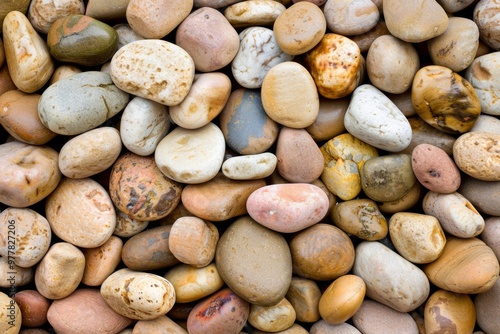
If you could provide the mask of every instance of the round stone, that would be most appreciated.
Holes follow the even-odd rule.
[[[495,50],[500,50],[500,39],[498,38],[499,28],[499,18],[495,15],[491,15],[491,13],[496,13],[500,8],[498,2],[494,0],[481,0],[474,6],[473,17],[474,21],[478,26],[481,39],[489,46]]]
[[[3,292],[0,292],[0,301],[4,307],[0,314],[0,330],[5,334],[18,334],[21,328],[22,322],[22,316],[21,311],[15,300]]]
[[[88,286],[99,286],[108,276],[112,274],[121,261],[121,256],[123,241],[119,237],[112,235],[103,245],[93,248],[84,248],[82,251],[85,257],[85,270],[82,279],[82,283]]]
[[[262,26],[269,26],[273,24],[279,15],[280,15],[287,9],[284,5],[278,1],[268,0],[249,1],[244,1],[233,4],[224,9],[224,15],[231,25],[236,28],[242,28]]]
[[[378,302],[371,300],[365,300],[362,304],[357,313],[352,317],[353,324],[363,333],[375,333],[379,332],[390,333],[418,334],[419,332],[417,325],[409,313],[400,312]]]
[[[369,31],[376,25],[379,20],[380,13],[379,10],[374,2],[370,0],[353,1],[347,0],[328,0],[324,5],[323,9],[328,28],[334,33],[346,36],[363,34]]]
[[[85,10],[85,4],[83,0],[64,0],[59,2],[39,0],[31,1],[28,11],[28,18],[35,29],[43,34],[47,34],[51,26],[57,19],[74,14],[84,14]]]
[[[22,322],[23,326],[30,327],[42,327],[47,321],[47,312],[51,304],[50,301],[35,290],[22,290],[15,293],[13,297],[20,309],[22,314]]]
[[[497,99],[497,95],[500,94],[500,83],[494,79],[500,76],[500,66],[497,65],[500,63],[500,52],[493,52],[475,58],[465,72],[464,77],[473,87],[479,99],[481,106],[481,112],[487,114],[496,116],[500,115],[500,100]]]
[[[474,303],[476,311],[477,323],[486,333],[494,333],[500,325],[500,307],[498,303],[500,296],[500,280],[497,280],[495,284],[487,291],[483,293],[477,295],[474,299]]]
[[[250,313],[248,319],[248,323],[258,330],[269,332],[279,332],[290,328],[294,323],[296,318],[296,314],[294,309],[290,302],[285,298],[274,305],[268,306],[250,305]]]
[[[495,216],[500,216],[500,208],[496,199],[500,194],[500,181],[482,181],[467,175],[462,178],[462,182],[458,192],[468,199],[480,213]]]

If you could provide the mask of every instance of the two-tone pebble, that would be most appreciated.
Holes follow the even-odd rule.
[[[261,154],[245,155],[232,157],[224,161],[222,165],[222,172],[227,177],[234,180],[245,180],[262,179],[271,175],[274,171],[277,165],[278,159],[273,153],[270,152],[260,153]]]
[[[285,298],[276,304],[269,306],[251,305],[248,319],[248,323],[258,330],[269,332],[279,332],[287,329],[291,327],[295,321],[296,317],[295,311],[291,303]]]
[[[49,2],[41,0],[31,1],[28,11],[27,17],[35,29],[43,34],[47,34],[51,26],[57,19],[73,14],[84,14],[85,10],[85,5],[83,0],[66,0],[59,2]]]
[[[352,321],[355,327],[363,333],[377,333],[381,332],[394,334],[398,333],[415,334],[420,333],[416,323],[411,316],[411,315],[405,312],[398,311],[379,302],[367,299],[362,304],[357,313],[353,316]]]

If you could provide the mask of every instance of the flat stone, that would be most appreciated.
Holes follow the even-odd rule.
[[[222,172],[227,177],[234,180],[247,180],[262,179],[271,175],[275,170],[278,160],[274,154],[269,152],[252,155],[235,156],[225,160],[222,166]]]
[[[229,6],[224,10],[224,15],[231,25],[236,28],[243,28],[259,26],[269,26],[273,24],[279,15],[283,13],[287,8],[281,3],[277,1],[267,0],[258,0],[249,2],[245,1],[236,3]]]

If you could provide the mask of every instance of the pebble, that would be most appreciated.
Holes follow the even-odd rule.
[[[197,184],[206,182],[215,177],[219,171],[223,163],[225,148],[225,142],[223,134],[219,127],[213,123],[209,123],[202,127],[197,129],[185,129],[181,127],[177,127],[169,133],[161,140],[156,149],[154,157],[156,164],[162,173],[167,177],[178,182],[190,184]]]
[[[35,290],[23,290],[16,293],[13,297],[21,312],[22,316],[22,325],[25,327],[40,327],[44,325],[47,321],[47,313],[52,301],[50,301]]]
[[[230,78],[222,72],[212,72],[210,73],[203,73],[195,75],[193,83],[189,92],[184,100],[180,104],[169,108],[169,114],[172,121],[176,124],[186,129],[195,129],[205,126],[221,113],[230,96],[232,86]]]
[[[431,191],[439,193],[453,193],[459,188],[461,180],[460,171],[448,154],[440,148],[430,144],[418,144],[413,150],[411,156],[412,169],[418,181],[425,187]]]
[[[453,146],[453,157],[456,164],[460,170],[476,179],[487,181],[500,181],[500,134],[485,132],[469,132],[458,137]]]
[[[294,128],[304,128],[312,124],[318,115],[319,109],[319,98],[315,83],[311,75],[306,68],[298,63],[290,61],[286,61],[276,65],[269,70],[264,78],[261,89],[261,96],[263,108],[268,116],[278,123],[284,126]]]
[[[116,271],[103,282],[100,288],[100,294],[108,305],[117,313],[127,318],[138,320],[152,320],[164,315],[171,309],[175,302],[175,291],[171,283],[162,277],[151,273],[134,271],[130,269],[125,268]]]
[[[136,322],[133,328],[130,333],[141,334],[157,333],[162,334],[187,334],[187,331],[167,316],[162,316],[152,320],[140,320]],[[120,332],[119,334],[130,334],[128,333]]]
[[[274,22],[273,29],[276,40],[281,50],[290,55],[298,55],[303,54],[311,50],[318,44],[325,34],[327,26],[325,15],[318,6],[308,1],[300,1],[292,5],[279,15]]]
[[[485,114],[496,116],[500,115],[500,102],[497,98],[497,95],[500,94],[500,84],[495,80],[500,74],[498,63],[500,62],[500,52],[493,52],[478,57],[473,60],[469,67],[465,70],[464,77],[473,87],[481,105],[481,112]]]
[[[474,304],[476,311],[477,323],[483,331],[488,334],[492,334],[496,332],[500,325],[500,319],[498,316],[500,313],[500,305],[498,304],[498,300],[500,296],[500,282],[498,279],[495,284],[488,290],[475,296],[474,300]]]
[[[410,262],[418,264],[429,263],[437,259],[441,254],[446,243],[446,236],[440,224],[441,220],[429,214],[423,214],[408,212],[397,212],[390,217],[389,224],[389,231],[391,240],[398,253]]]
[[[305,62],[311,73],[312,77],[321,96],[332,99],[342,98],[352,93],[362,80],[364,72],[364,60],[356,43],[350,39],[344,36],[332,33],[326,33],[316,46],[305,55]]]
[[[30,145],[16,141],[12,141],[0,145],[0,156],[2,156],[2,161],[0,164],[3,176],[0,180],[0,202],[8,206],[19,207],[27,207],[36,203],[47,197],[57,186],[61,178],[61,174],[57,166],[58,156],[58,152],[49,147]]]
[[[49,80],[55,68],[54,63],[49,52],[48,46],[42,38],[35,30],[26,16],[21,12],[13,10],[6,15],[3,21],[3,44],[5,52],[5,58],[12,81],[18,89],[26,93],[34,93],[44,86]]]
[[[346,36],[357,35],[365,33],[374,28],[379,20],[380,13],[375,3],[370,0],[363,0],[354,2],[347,0],[338,1],[330,0],[325,3],[323,8],[324,16],[325,16],[328,28],[334,33]]]
[[[184,205],[187,210],[198,217],[210,221],[224,221],[247,213],[246,203],[250,195],[258,189],[266,185],[265,181],[261,179],[257,180],[233,180],[226,177],[220,172],[212,180],[199,184],[189,184],[183,189],[181,197]]]
[[[491,248],[479,239],[474,237],[465,239],[449,236],[445,246],[443,252],[438,259],[424,266],[423,270],[432,284],[442,289],[461,294],[479,294],[487,291],[492,288],[499,276],[499,263]]]
[[[12,260],[18,266],[29,268],[37,264],[45,255],[49,248],[52,239],[51,228],[46,218],[34,210],[27,208],[14,208],[10,207],[0,213],[1,230],[0,239],[0,254],[4,259]],[[14,245],[14,251],[12,251],[12,245]]]
[[[126,213],[130,217],[142,221],[152,221],[157,220],[166,216],[176,207],[180,200],[181,196],[181,185],[174,181],[163,175],[159,168],[156,164],[153,156],[144,157],[130,153],[126,153],[118,158],[113,165],[110,173],[109,182],[109,191],[111,199],[119,211]]]
[[[87,71],[70,76],[60,80],[48,87],[41,95],[38,105],[38,112],[41,122],[53,132],[63,135],[77,135],[93,129],[100,125],[121,111],[125,107],[129,100],[129,95],[114,85],[110,76],[106,73],[95,71]]]
[[[33,283],[35,267],[31,267],[25,268],[15,265],[11,260],[10,264],[8,257],[0,257],[0,279],[1,277],[0,287],[3,288],[8,289],[9,293],[14,293],[18,287],[24,287],[28,285]]]
[[[269,332],[279,332],[290,328],[293,324],[296,318],[295,310],[290,302],[285,298],[274,305],[270,306],[251,305],[248,319],[248,323],[258,330]]]
[[[333,100],[321,97],[320,98],[320,103],[318,115],[313,123],[309,126],[305,128],[314,140],[318,142],[328,140],[345,133],[345,127],[343,121],[344,117],[350,101],[348,97]]]
[[[256,154],[266,152],[273,144],[277,138],[279,131],[279,125],[267,115],[262,104],[261,95],[259,90],[242,89],[240,88],[232,92],[227,103],[219,117],[220,127],[223,133],[227,146],[239,154]]]
[[[332,225],[323,223],[318,223],[294,235],[289,242],[293,264],[293,272],[301,277],[315,280],[324,281],[333,280],[348,273],[352,268],[355,256],[353,243],[346,233],[340,229]]]
[[[429,144],[437,147],[445,151],[448,155],[452,156],[453,146],[456,139],[454,136],[445,133],[428,124],[422,119],[419,117],[409,117],[408,120],[412,129],[412,138],[409,146],[405,149],[399,152],[400,153],[412,154],[414,148],[421,144]]]
[[[440,35],[444,33],[448,26],[448,17],[444,9],[439,5],[437,1],[431,0],[413,0],[403,3],[397,0],[385,0],[383,6],[383,13],[388,29],[393,36],[407,42],[414,43],[419,43]]]
[[[437,2],[443,7],[443,9],[448,13],[454,13],[466,8],[467,7],[473,2],[475,1],[471,0],[467,0],[463,1],[459,0],[441,0]]]
[[[34,281],[37,291],[46,298],[54,300],[64,298],[72,294],[77,288],[81,282],[83,276],[85,265],[85,258],[81,250],[75,246],[67,242],[55,242],[49,249],[44,257],[36,267]]]
[[[294,276],[291,282],[285,297],[292,305],[295,311],[297,321],[308,323],[314,323],[321,319],[320,317],[318,305],[322,294],[318,284],[313,280],[305,278]]]
[[[494,116],[490,116],[485,114],[481,114],[478,118],[478,119],[474,125],[471,129],[470,132],[489,132],[497,134],[500,134],[500,119],[499,119]]]
[[[334,325],[328,324],[325,320],[321,320],[313,324],[309,333],[312,334],[326,334],[330,333],[343,334],[361,334],[361,332],[351,325],[347,323],[345,323]]]
[[[497,237],[500,235],[500,217],[490,217],[485,219],[485,227],[483,231],[480,236],[481,240],[487,244],[491,248],[495,254],[497,258],[500,262],[500,238]]]
[[[127,22],[135,32],[147,39],[161,39],[166,36],[176,28],[190,13],[193,7],[193,0],[179,0],[173,1],[165,0],[161,1],[139,0],[130,0],[126,9],[126,16]]]
[[[126,12],[128,4],[131,0],[110,0],[105,2],[98,0],[88,0],[85,11],[85,15],[92,17],[99,20],[107,21],[111,21],[126,18]]]
[[[276,332],[274,333],[285,334],[308,334],[309,332],[303,327],[295,323],[292,326],[287,329],[282,331]],[[256,334],[265,334],[270,332],[258,331],[260,330],[254,330],[253,333]]]
[[[458,192],[468,199],[477,210],[478,211],[483,214],[495,216],[500,216],[500,208],[496,199],[500,193],[500,182],[486,181],[480,180],[467,176],[462,178],[462,182]]]
[[[33,27],[35,29],[40,33],[47,34],[52,25],[57,19],[74,14],[84,14],[85,10],[85,5],[83,0],[64,0],[59,2],[38,0],[35,0],[30,3],[28,10],[27,16]]]
[[[360,307],[358,312],[354,315],[352,320],[354,325],[364,334],[373,334],[378,333],[397,334],[401,333],[412,334],[418,334],[419,332],[417,325],[411,316],[407,313],[401,312],[373,300],[365,300]]]
[[[317,186],[305,183],[291,183],[289,184],[283,184],[267,185],[256,190],[251,193],[246,202],[246,207],[250,216],[260,224],[275,231],[283,233],[292,233],[302,230],[319,222],[327,213],[329,206],[329,201],[327,196],[323,190]]]
[[[309,183],[320,177],[323,171],[324,162],[323,155],[318,146],[314,140],[305,129],[296,129],[284,127],[279,132],[276,147],[277,169],[281,176],[290,182],[295,183]],[[304,166],[304,161],[309,162]]]
[[[139,233],[148,227],[150,221],[144,221],[131,218],[125,213],[115,208],[117,222],[113,234],[120,237],[130,237],[134,235]]]
[[[110,66],[110,73],[113,83],[122,90],[131,94],[169,106],[177,105],[182,102],[187,95],[194,79],[195,66],[192,57],[182,48],[172,43],[162,40],[149,40],[145,39],[126,44],[113,55]]]
[[[293,56],[288,54],[281,50],[276,40],[273,30],[265,27],[250,27],[239,33],[240,43],[239,50],[235,57],[231,63],[231,71],[235,80],[244,88],[253,89],[261,87],[265,76],[272,67],[282,62],[291,61]],[[238,4],[254,4],[266,1],[281,5],[277,2],[264,0],[256,0],[252,1],[244,1]]]
[[[107,334],[118,333],[132,323],[131,319],[118,314],[110,308],[97,289],[83,288],[76,291],[67,297],[59,300],[53,301],[48,310],[47,316],[50,324],[58,333],[68,333],[68,334],[89,332]],[[85,304],[85,308],[80,307]]]
[[[217,245],[215,261],[220,275],[229,288],[242,298],[255,305],[269,306],[274,305],[284,298],[290,285],[292,277],[292,259],[289,246],[282,235],[259,224],[246,215],[234,221],[221,236]],[[274,254],[271,258],[268,254]]]
[[[5,334],[16,334],[20,332],[22,321],[22,314],[20,309],[15,300],[10,297],[6,294],[0,291],[0,303],[4,306],[0,312],[0,330]]]
[[[410,144],[412,135],[411,127],[407,119],[395,104],[376,87],[368,84],[359,87],[353,92],[352,97],[344,118],[344,125],[349,133],[370,145],[383,150],[391,152],[397,152],[403,150]]]
[[[265,152],[265,153],[245,155],[232,157],[224,161],[222,165],[222,173],[228,178],[235,180],[249,180],[262,179],[268,177],[274,172],[278,162],[278,158],[273,153]]]
[[[82,283],[88,286],[98,286],[102,284],[107,277],[113,273],[120,263],[123,245],[123,241],[119,237],[112,235],[103,245],[93,248],[84,248],[82,249],[85,259],[85,270],[82,279]]]
[[[331,217],[335,225],[347,233],[355,236],[363,240],[367,240],[371,241],[384,239],[388,232],[388,224],[386,218],[383,216],[375,202],[369,199],[353,199],[338,203],[334,206],[331,212]]]
[[[423,189],[419,182],[415,182],[413,186],[401,197],[393,201],[384,202],[379,204],[378,207],[381,212],[385,214],[401,212],[407,211],[414,207],[421,200]]]
[[[238,52],[240,43],[238,33],[221,12],[214,8],[207,7],[203,7],[195,10],[188,15],[177,27],[175,35],[175,44],[187,52],[192,57],[196,70],[200,72],[210,72],[219,70],[232,62]]]
[[[281,3],[277,1],[265,0],[255,0],[253,1],[244,1],[233,4],[224,9],[224,16],[234,28],[244,28],[258,26],[267,26],[272,25],[275,21],[287,8]]]
[[[481,109],[481,105],[472,85],[462,77],[450,69],[443,66],[434,65],[430,65],[421,68],[414,76],[412,88],[412,102],[417,113],[424,121],[437,129],[446,133],[455,134],[460,134],[470,130],[479,116]]]
[[[373,300],[383,304],[396,311],[403,312],[408,312],[416,309],[426,301],[430,291],[430,287],[429,280],[421,269],[404,258],[396,252],[379,242],[367,241],[362,241],[356,248],[356,254],[353,269],[353,273],[363,279],[366,285],[366,296]]]
[[[497,37],[499,30],[498,26],[499,20],[495,15],[491,15],[491,13],[495,13],[500,9],[499,5],[496,1],[488,0],[482,0],[477,3],[474,7],[473,14],[473,21],[477,24],[481,38],[487,45],[495,50],[500,50],[500,39]]]

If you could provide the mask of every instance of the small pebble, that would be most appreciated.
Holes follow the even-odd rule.
[[[21,328],[22,322],[22,316],[21,311],[15,300],[10,297],[6,294],[0,291],[0,302],[4,306],[0,314],[0,330],[5,334],[18,334]]]
[[[22,317],[22,325],[26,327],[40,327],[44,325],[47,321],[47,314],[48,310],[51,305],[51,301],[46,298],[39,293],[35,290],[23,290],[16,293],[13,298],[16,302],[21,311]]]
[[[464,77],[473,86],[481,105],[481,112],[485,114],[497,116],[500,115],[500,101],[496,98],[500,90],[500,84],[495,80],[500,74],[498,64],[500,61],[500,52],[493,52],[475,58],[465,72]]]
[[[277,1],[265,0],[255,0],[253,1],[244,1],[233,4],[224,9],[224,15],[231,25],[235,28],[244,28],[256,26],[265,26],[272,25],[280,14],[281,15],[287,8],[281,3]]]
[[[396,334],[400,333],[411,334],[418,334],[419,332],[418,328],[415,322],[408,313],[400,312],[378,302],[370,300],[365,300],[362,304],[359,310],[353,317],[353,323],[362,333],[371,334],[379,333]]]
[[[324,5],[323,9],[328,28],[334,33],[346,36],[357,35],[365,33],[372,29],[378,23],[380,13],[375,3],[370,0],[353,1],[345,0],[338,1],[332,0],[328,0]]]
[[[236,156],[225,160],[222,166],[222,172],[227,177],[234,180],[247,180],[262,179],[271,175],[274,171],[277,165],[278,159],[272,152],[259,153],[261,154]]]
[[[119,264],[121,260],[121,256],[123,244],[123,240],[116,236],[111,236],[103,245],[93,248],[84,248],[82,251],[85,257],[85,270],[82,279],[82,283],[88,286],[100,286],[108,276],[112,274]]]
[[[269,332],[279,332],[290,328],[293,324],[296,318],[295,310],[288,300],[284,298],[276,304],[271,306],[267,306],[251,305],[248,319],[248,323],[258,330]]]
[[[296,320],[301,322],[312,323],[320,320],[320,316],[318,307],[321,296],[321,292],[317,283],[313,280],[305,278],[293,276],[289,288],[286,294],[286,298],[292,305],[296,314]]]

